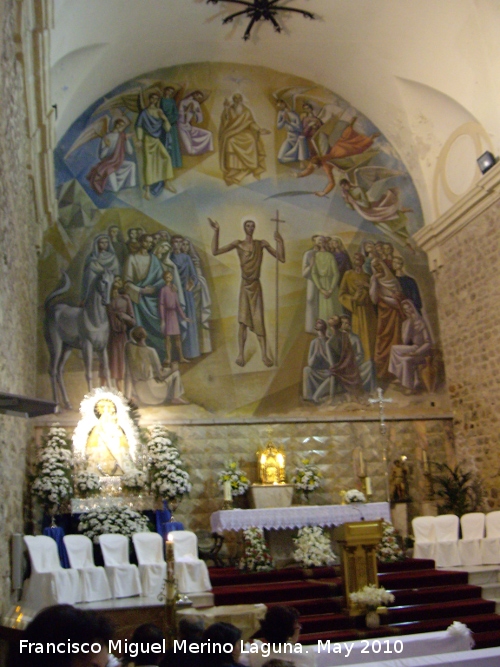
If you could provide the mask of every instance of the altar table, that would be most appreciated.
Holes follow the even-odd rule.
[[[471,637],[467,635],[455,635],[445,631],[432,632],[393,637],[382,637],[375,640],[364,640],[349,642],[349,654],[347,658],[345,649],[335,654],[333,646],[335,642],[331,641],[330,652],[314,644],[312,648],[316,654],[316,667],[337,667],[347,665],[357,665],[369,662],[372,666],[375,661],[385,658],[399,661],[424,656],[441,655],[441,662],[445,662],[443,654],[467,651],[471,650]],[[472,655],[477,654],[476,650]]]
[[[211,526],[212,532],[237,531],[255,527],[271,530],[278,530],[298,528],[306,526],[334,526],[353,521],[386,519],[390,523],[390,503],[384,502],[377,503],[358,503],[342,505],[298,506],[243,510],[236,509],[216,511],[211,516]]]

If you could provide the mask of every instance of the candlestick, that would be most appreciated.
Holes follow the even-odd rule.
[[[224,497],[224,501],[229,502],[233,501],[232,500],[232,494],[231,483],[229,480],[225,481],[224,482],[223,487]]]
[[[373,495],[372,494],[372,486],[370,477],[366,477],[365,480],[366,495],[369,496]]]
[[[422,451],[422,458],[424,473],[428,474],[429,472],[429,464],[427,452],[424,448]]]
[[[363,456],[363,453],[360,449],[359,454],[359,477],[365,477],[366,473],[365,464]]]

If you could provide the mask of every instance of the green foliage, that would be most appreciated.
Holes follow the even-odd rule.
[[[475,477],[474,473],[465,471],[462,464],[457,464],[453,469],[448,464],[434,463],[433,465],[437,468],[438,474],[434,475],[432,479],[435,488],[435,492],[439,499],[438,504],[439,514],[454,514],[460,517],[464,514],[477,511],[481,511],[483,500],[483,495],[482,486],[480,480]]]

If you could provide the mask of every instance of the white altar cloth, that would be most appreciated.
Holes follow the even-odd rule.
[[[334,653],[334,641],[330,646],[330,652],[314,644],[312,648],[317,653],[316,660],[316,667],[334,667],[348,665],[357,665],[363,663],[373,663],[383,657],[389,660],[396,659],[398,663],[403,659],[470,650],[470,636],[454,635],[444,631],[433,632],[394,637],[382,637],[376,640],[363,640],[345,643],[352,649],[347,658],[345,647],[341,644],[341,652]],[[395,645],[395,641],[400,643]],[[380,646],[380,652],[377,652]]]
[[[370,667],[441,667],[446,664],[452,667],[497,667],[500,663],[500,647],[487,648],[470,651],[461,651],[442,654],[403,658],[388,660],[370,661]],[[355,664],[348,662],[349,667],[358,667],[359,664],[366,665],[366,663],[359,663]]]
[[[342,505],[303,506],[293,506],[285,508],[271,508],[244,510],[223,510],[215,512],[211,515],[211,528],[213,532],[236,531],[254,527],[276,530],[295,528],[307,526],[333,526],[352,521],[384,519],[389,522],[391,521],[389,503],[385,502],[377,503],[361,503]]]

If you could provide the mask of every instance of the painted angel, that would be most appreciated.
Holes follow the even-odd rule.
[[[296,110],[297,97],[308,89],[295,87],[282,89],[274,93],[276,104],[278,110],[277,125],[278,130],[286,129],[286,136],[279,149],[277,158],[280,163],[285,164],[299,161],[302,163],[309,159],[310,155],[307,139],[305,135],[301,117]]]
[[[113,118],[106,114],[100,117],[84,130],[75,141],[66,155],[66,158],[83,145],[95,139],[100,139],[98,154],[99,162],[91,168],[87,176],[90,185],[95,192],[101,195],[106,189],[116,192],[124,188],[134,187],[136,183],[136,165],[134,161],[125,158],[132,155],[134,151],[129,135],[125,131],[130,122],[124,115],[117,115]]]
[[[389,180],[397,176],[401,176],[401,172],[377,166],[367,166],[354,169],[351,178],[342,178],[339,183],[342,196],[347,206],[355,211],[366,220],[374,224],[399,245],[407,246],[413,251],[409,238],[407,226],[407,213],[412,211],[412,209],[401,207],[399,199],[399,187],[389,187]]]

